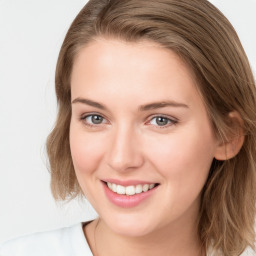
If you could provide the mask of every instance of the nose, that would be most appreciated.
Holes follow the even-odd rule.
[[[113,169],[119,172],[122,172],[136,169],[142,166],[144,161],[143,154],[141,150],[142,146],[140,142],[139,135],[135,130],[126,126],[124,126],[115,129],[112,133],[109,143],[110,147],[107,153],[107,157],[108,165]]]

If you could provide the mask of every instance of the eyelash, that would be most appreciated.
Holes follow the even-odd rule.
[[[164,115],[159,115],[161,114],[151,117],[151,118],[147,123],[151,122],[153,119],[158,118],[162,118],[167,119],[167,120],[169,124],[161,126],[160,125],[156,125],[157,129],[165,129],[171,127],[169,126],[174,126],[178,124],[178,120],[176,119],[171,118]],[[100,117],[104,120],[106,120],[103,116],[95,113],[95,114],[84,115],[80,117],[81,121],[83,121],[85,125],[92,128],[96,128],[100,125],[102,124],[101,122],[99,125],[95,124],[91,124],[87,122],[86,123],[86,118],[95,116]]]
[[[105,118],[101,115],[94,113],[95,114],[84,115],[80,117],[81,121],[83,121],[86,126],[93,128],[97,128],[99,126],[96,124],[91,124],[87,122],[86,121],[87,118],[90,117],[91,117],[95,116],[103,118],[105,121]],[[103,123],[99,124],[100,125]]]
[[[153,125],[157,127],[157,129],[165,129],[170,127],[173,126],[177,125],[178,121],[179,120],[168,117],[164,115],[156,115],[152,117],[151,118],[147,123],[152,122],[152,120],[156,119],[157,118],[162,118],[167,120],[168,124],[162,126],[158,125]]]

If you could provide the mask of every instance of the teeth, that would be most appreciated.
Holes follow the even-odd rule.
[[[137,185],[135,189],[136,194],[138,194],[142,192],[143,190],[142,189],[142,185]]]
[[[128,186],[127,188],[126,186],[125,192],[126,190],[126,195],[134,195],[136,191],[135,192],[135,187],[133,186]]]
[[[112,189],[110,189],[114,192],[117,192],[117,185],[116,184],[112,184]]]
[[[149,185],[148,184],[144,184],[143,187],[143,191],[145,192],[149,190]]]
[[[113,183],[107,182],[107,185],[109,189],[118,194],[122,195],[126,195],[130,196],[135,194],[139,194],[143,192],[146,192],[151,189],[155,187],[157,185],[155,184],[142,184],[144,185],[139,184],[135,186],[131,185],[126,187],[121,185],[117,185]]]
[[[108,182],[107,181],[107,185],[111,190],[112,188],[112,184]]]
[[[122,194],[120,195],[126,194],[126,190],[124,186],[118,185],[117,184],[117,189],[116,190],[117,194]]]

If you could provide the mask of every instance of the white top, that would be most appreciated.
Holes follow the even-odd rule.
[[[26,235],[6,242],[0,245],[0,256],[93,256],[84,234],[83,229],[83,223],[79,223],[69,227],[61,228],[56,230],[36,233],[30,235]],[[208,251],[207,256],[217,255],[212,252]]]
[[[51,231],[37,233],[20,237],[6,242],[0,245],[0,256],[93,256],[85,237],[83,231],[82,227],[83,223],[79,223],[70,227],[67,227]]]

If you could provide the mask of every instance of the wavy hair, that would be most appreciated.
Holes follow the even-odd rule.
[[[236,32],[230,23],[220,11],[206,0],[90,0],[79,13],[69,28],[60,51],[57,63],[55,81],[58,109],[58,114],[55,126],[47,140],[47,150],[49,158],[51,178],[51,187],[53,195],[56,200],[72,199],[82,194],[75,173],[71,157],[69,141],[69,130],[71,115],[71,103],[70,80],[74,61],[80,50],[97,37],[114,38],[129,42],[137,42],[141,40],[148,40],[153,41],[175,52],[186,63],[191,67],[196,78],[198,88],[206,107],[215,134],[218,138],[227,139],[231,128],[228,119],[228,114],[232,111],[238,111],[243,121],[243,129],[245,138],[242,148],[236,156],[225,161],[219,161],[214,159],[205,185],[202,192],[198,229],[198,233],[203,245],[207,247],[211,245],[217,250],[221,250],[225,256],[236,256],[241,254],[248,245],[254,248],[255,236],[254,225],[256,208],[256,96],[255,81],[247,58]]]

